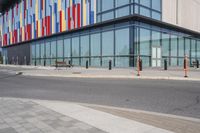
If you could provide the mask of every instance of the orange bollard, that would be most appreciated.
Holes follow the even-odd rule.
[[[183,77],[188,78],[188,69],[189,71],[188,64],[188,59],[187,54],[184,59],[184,68],[185,76]]]
[[[137,72],[138,72],[137,76],[140,76],[140,56],[138,56],[137,59]]]

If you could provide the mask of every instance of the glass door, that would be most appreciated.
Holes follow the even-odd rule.
[[[161,67],[161,47],[152,47],[152,67]]]

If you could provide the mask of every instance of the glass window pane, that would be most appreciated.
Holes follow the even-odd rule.
[[[72,38],[72,57],[80,57],[79,50],[79,37],[76,37]]]
[[[167,34],[162,34],[162,55],[165,56],[169,56],[169,48],[170,40],[169,42],[170,36]]]
[[[171,58],[171,66],[177,66],[177,58]]]
[[[40,44],[36,44],[36,58],[40,58]]]
[[[97,67],[101,65],[100,64],[101,58],[91,58],[91,66]]]
[[[112,12],[114,11],[102,14],[102,21],[104,21],[109,20],[114,18],[114,12]]]
[[[173,56],[177,57],[177,55],[178,51],[177,53],[178,49],[177,51],[178,45],[177,36],[173,35],[171,37],[171,56]]]
[[[160,47],[161,46],[160,43],[160,36],[161,38],[160,34],[161,36],[160,32],[152,31],[152,47]]]
[[[87,36],[81,36],[81,55],[82,57],[86,57],[89,56],[89,35],[85,35]]]
[[[102,55],[105,56],[113,56],[114,54],[114,36],[113,31],[109,31],[107,32],[103,32],[102,35]]]
[[[124,7],[116,10],[116,17],[118,17],[116,18],[125,16],[129,15],[129,6],[125,7]]]
[[[46,58],[51,58],[51,47],[50,49],[51,45],[50,47],[50,42],[48,42],[44,45],[46,45]]]
[[[195,58],[196,56],[196,40],[192,40],[191,43],[191,52],[190,53],[191,57]]]
[[[141,55],[146,55],[150,56],[150,38],[151,34],[150,36],[150,30],[144,29],[141,28],[140,31],[140,55],[143,56]]]
[[[102,11],[106,11],[107,10],[115,8],[114,7],[114,0],[102,0]]]
[[[151,0],[140,0],[140,4],[142,5],[150,8],[151,6]]]
[[[200,41],[197,41],[197,58],[200,62]]]
[[[116,30],[115,34],[116,38],[115,36],[116,42],[116,55],[129,55],[129,41],[130,43],[129,38],[129,28],[124,29]]]
[[[179,54],[179,57],[184,57],[184,38],[179,38],[179,47],[178,45],[179,49],[179,53],[178,51]]]
[[[122,6],[128,4],[129,4],[129,0],[116,0],[116,7]]]
[[[44,43],[41,43],[41,58],[45,58],[45,47]]]
[[[190,39],[185,39],[185,54],[188,56],[190,56]]]
[[[31,46],[31,50],[32,56],[31,54],[32,58],[35,58],[36,53],[35,52],[35,44],[32,44]]]
[[[152,0],[152,9],[154,9],[158,11],[161,11],[161,0]],[[147,1],[148,1],[149,0],[147,0]]]
[[[71,57],[71,40],[69,39],[65,39],[64,42],[64,57],[67,58]]]
[[[62,58],[63,58],[63,40],[58,40],[57,43],[57,57]]]
[[[146,8],[140,7],[140,15],[147,16],[145,17],[150,17],[150,10]]]
[[[101,12],[101,0],[97,0],[97,13]]]
[[[161,13],[156,12],[152,11],[152,18],[157,20],[161,20]]]
[[[115,60],[115,66],[118,67],[124,67],[122,68],[126,67],[129,67],[129,57],[116,57]]]
[[[56,58],[56,41],[52,41],[51,44],[51,58]]]
[[[98,34],[92,34],[91,37],[91,56],[100,56],[101,54],[101,50],[100,37],[100,33],[96,33]]]

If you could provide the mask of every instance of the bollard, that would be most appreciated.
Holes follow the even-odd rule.
[[[138,72],[137,76],[140,76],[140,69],[141,71],[140,65],[141,67],[140,62],[140,56],[138,56],[137,61],[137,72]]]
[[[109,60],[109,70],[112,70],[112,62],[113,61]]]
[[[69,60],[68,63],[71,68],[71,60]]]
[[[88,60],[86,62],[86,69],[88,69],[89,65]]]
[[[197,64],[197,68],[199,68],[199,60],[196,60]]]
[[[143,63],[141,58],[139,59],[140,71],[144,70],[143,69],[143,64],[141,63]]]
[[[36,67],[36,61],[35,59],[34,64]]]
[[[164,62],[164,70],[168,70],[167,59],[165,59]]]
[[[188,78],[188,60],[187,56],[185,56],[184,61],[184,68],[185,76],[183,77]]]

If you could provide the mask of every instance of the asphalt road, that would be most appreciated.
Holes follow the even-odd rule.
[[[0,71],[0,97],[30,98],[36,99],[51,100],[59,100],[73,102],[77,102],[95,104],[129,108],[172,114],[183,116],[187,116],[196,118],[200,118],[200,82],[180,81],[149,80],[137,80],[115,79],[89,79],[67,78],[55,78],[33,77],[28,77],[17,75],[8,74]]]

